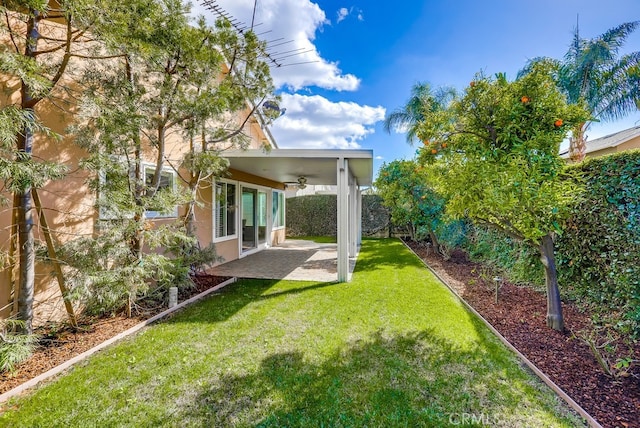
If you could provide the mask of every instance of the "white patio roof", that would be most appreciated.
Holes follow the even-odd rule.
[[[371,186],[373,176],[373,150],[319,150],[297,149],[275,149],[268,152],[255,149],[251,150],[236,150],[222,153],[230,162],[230,168],[284,183],[297,181],[300,176],[306,177],[308,185],[337,185],[336,163],[337,159],[347,159],[351,176],[356,180],[358,186]]]
[[[229,161],[232,169],[258,176],[282,183],[295,182],[301,177],[305,177],[308,185],[337,185],[337,278],[339,282],[348,281],[349,257],[355,257],[361,241],[361,193],[359,187],[372,185],[373,171],[373,150],[316,150],[294,149],[276,149],[269,152],[261,150],[232,151],[223,153]]]

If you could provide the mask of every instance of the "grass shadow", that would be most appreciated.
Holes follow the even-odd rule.
[[[354,343],[320,363],[306,361],[304,352],[290,351],[271,354],[260,362],[257,371],[240,375],[223,376],[202,386],[178,417],[185,425],[210,426],[306,427],[313,426],[349,427],[354,426],[392,427],[397,426],[478,426],[459,422],[462,414],[484,414],[478,417],[494,422],[527,423],[526,417],[519,418],[520,388],[504,388],[504,382],[510,382],[509,373],[485,364],[481,348],[461,350],[429,329],[423,331],[394,336],[378,331],[366,340]],[[509,403],[504,406],[491,407],[489,403]],[[527,405],[542,406],[542,403],[523,403]]]
[[[216,293],[211,295],[204,299],[197,305],[190,306],[170,317],[163,323],[186,323],[190,322],[201,323],[216,323],[225,321],[253,302],[291,295],[297,295],[306,292],[334,286],[339,284],[335,282],[324,282],[312,283],[300,281],[294,282],[295,286],[281,290],[269,291],[278,285],[282,281],[275,279],[241,279],[236,282],[225,287]]]
[[[275,285],[279,281],[275,280],[240,280],[229,285],[199,301],[197,305],[192,305],[176,313],[161,323],[194,322],[202,322],[203,318],[212,323],[225,321],[251,303],[258,300],[264,293]]]

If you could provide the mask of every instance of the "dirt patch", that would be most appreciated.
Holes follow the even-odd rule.
[[[0,373],[0,395],[92,348],[141,322],[165,310],[165,306],[150,309],[141,310],[141,314],[135,317],[128,318],[121,315],[110,318],[96,319],[87,318],[80,321],[78,329],[51,325],[40,328],[37,332],[41,338],[38,346],[31,358],[18,366],[13,373]],[[179,301],[185,300],[221,283],[230,278],[210,275],[197,275],[193,277],[195,287],[180,292]]]
[[[424,246],[411,242],[407,244],[467,302],[490,323],[512,344],[601,424],[606,427],[640,427],[640,346],[636,343],[630,352],[635,362],[627,376],[614,377],[606,375],[597,362],[588,345],[581,337],[594,329],[589,314],[581,312],[571,303],[563,303],[563,311],[567,332],[561,333],[546,327],[546,297],[543,292],[501,281],[497,305],[495,301],[495,285],[492,275],[481,265],[469,261],[463,252],[456,251],[448,261]],[[627,347],[621,355],[630,356]]]

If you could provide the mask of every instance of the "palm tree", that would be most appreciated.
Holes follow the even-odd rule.
[[[556,63],[558,87],[566,94],[569,103],[584,103],[592,116],[592,120],[609,121],[619,119],[640,108],[640,52],[629,53],[620,57],[619,52],[630,34],[640,25],[640,20],[619,25],[592,39],[584,39],[580,37],[578,25],[575,29],[573,39],[568,51],[561,61],[539,58],[532,60],[520,74],[526,74],[533,63],[541,61],[551,61]],[[585,133],[592,121],[576,125],[572,132],[569,150],[570,158],[574,161],[578,162],[584,159],[586,148],[586,138]]]
[[[433,91],[430,84],[426,82],[418,82],[411,88],[411,96],[404,106],[387,115],[384,121],[384,128],[387,133],[391,133],[392,130],[406,130],[406,139],[409,144],[412,144],[419,139],[418,132],[420,123],[425,119],[426,114],[444,110],[453,101],[457,95],[455,88],[449,87],[442,87]]]

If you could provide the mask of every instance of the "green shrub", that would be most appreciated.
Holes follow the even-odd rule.
[[[292,236],[337,236],[337,199],[336,195],[306,195],[287,199],[286,206],[286,217],[287,235]]]
[[[301,236],[337,236],[337,195],[307,195],[287,199],[286,212],[287,235],[292,237]],[[389,211],[382,204],[382,198],[377,195],[362,195],[362,233],[364,237],[378,234],[389,227],[390,218]]]
[[[442,220],[437,225],[434,232],[438,239],[441,249],[449,253],[456,248],[462,248],[467,245],[469,228],[470,226],[468,222],[461,220],[446,221]]]
[[[640,261],[640,150],[635,150],[586,160],[581,164],[570,166],[569,171],[581,178],[586,189],[582,199],[574,209],[572,215],[564,226],[564,232],[558,241],[558,262],[560,278],[570,295],[580,303],[589,307],[605,320],[613,322],[620,328],[640,335]]]
[[[22,325],[22,322],[15,320],[0,320],[0,372],[13,371],[16,365],[26,360],[30,357],[38,342],[38,336],[31,334],[22,334],[16,333],[16,329]]]
[[[471,259],[491,266],[502,273],[512,282],[519,284],[528,284],[539,288],[544,285],[544,271],[537,249],[511,238],[505,234],[497,231],[479,226],[469,226],[467,233],[467,237],[464,247],[468,252]]]
[[[372,236],[382,234],[384,234],[387,238],[390,225],[390,214],[388,209],[383,204],[383,200],[381,196],[374,194],[362,195],[362,211],[361,215],[362,225],[362,232],[363,236]]]
[[[145,241],[149,251],[143,253],[139,259],[132,252],[129,245],[131,238],[130,228],[125,219],[120,222],[112,221],[98,237],[84,237],[72,240],[59,247],[58,256],[65,264],[66,278],[71,290],[70,298],[82,305],[84,314],[97,316],[110,315],[125,310],[130,313],[134,304],[141,311],[145,311],[144,306],[152,307],[164,304],[168,301],[168,289],[173,286],[183,289],[193,287],[189,274],[195,269],[210,264],[217,259],[214,245],[201,249],[197,247],[195,239],[189,236],[180,221],[144,231]],[[145,300],[145,306],[139,303]]]

